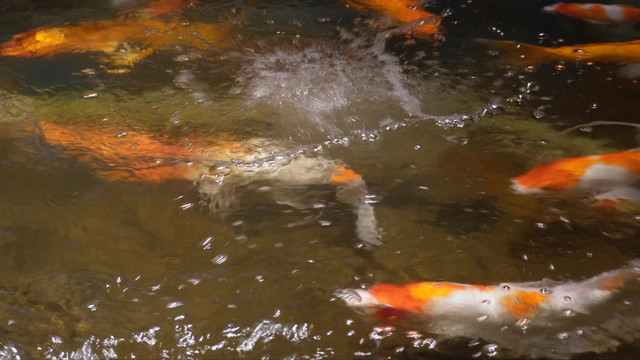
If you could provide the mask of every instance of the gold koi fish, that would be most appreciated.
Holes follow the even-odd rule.
[[[95,52],[107,54],[115,65],[122,65],[131,66],[160,49],[167,49],[177,44],[195,47],[202,50],[214,47],[224,47],[229,45],[228,24],[182,23],[178,21],[166,21],[158,19],[131,19],[122,18],[114,20],[90,22],[74,26],[39,28],[15,35],[11,40],[0,45],[0,55],[22,57],[54,56],[58,54]]]
[[[482,39],[475,40],[490,47],[501,50],[505,52],[513,58],[531,64],[537,64],[555,61],[562,61],[579,63],[598,62],[608,62],[629,63],[640,62],[640,40],[636,40],[628,42],[612,43],[597,43],[556,47],[554,48],[533,45],[511,41],[505,41]]]

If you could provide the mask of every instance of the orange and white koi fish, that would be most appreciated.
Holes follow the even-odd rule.
[[[597,43],[555,47],[556,48],[532,45],[513,41],[505,41],[482,39],[477,39],[476,41],[487,46],[504,51],[513,58],[531,64],[536,64],[557,61],[562,61],[579,63],[596,62],[607,62],[630,63],[640,62],[640,40],[636,40],[628,42],[614,43]]]
[[[39,28],[15,35],[11,40],[0,45],[0,55],[6,56],[27,57],[50,56],[67,53],[80,53],[95,52],[107,54],[113,64],[130,66],[135,64],[159,49],[169,49],[177,44],[195,47],[202,50],[218,47],[228,46],[230,42],[227,32],[227,24],[184,23],[179,21],[167,21],[159,19],[138,19],[121,18],[113,20],[90,22],[74,26],[43,28]]]
[[[544,164],[523,175],[512,178],[512,189],[518,193],[529,194],[546,192],[571,191],[587,194],[593,197],[596,202],[606,206],[612,206],[630,201],[640,201],[640,192],[637,188],[640,183],[640,149],[622,152],[563,159]]]
[[[412,30],[411,34],[419,38],[430,40],[434,40],[438,35],[442,34],[441,21],[441,17],[435,14],[422,10],[421,2],[414,0],[348,0],[347,3],[351,6],[357,9],[370,9],[389,17],[393,18],[405,24],[421,21],[425,22]]]
[[[142,131],[129,131],[121,134],[113,128],[84,125],[66,126],[42,121],[39,125],[46,140],[52,145],[64,147],[66,151],[93,168],[99,177],[113,181],[135,181],[160,183],[175,180],[190,180],[198,183],[200,192],[210,201],[210,207],[214,212],[225,211],[234,200],[234,190],[238,187],[264,182],[276,186],[330,185],[335,187],[337,200],[352,206],[356,217],[356,234],[365,246],[380,245],[381,241],[373,208],[366,200],[367,188],[361,176],[339,161],[318,156],[309,156],[298,151],[287,153],[284,149],[268,139],[255,139],[245,142],[229,139],[207,139],[203,141],[206,145],[192,144],[188,147],[178,142],[172,144],[168,139],[160,139]],[[297,206],[290,198],[275,199],[280,203]]]
[[[350,307],[373,310],[389,308],[409,314],[420,315],[429,318],[450,318],[462,324],[468,321],[504,324],[512,324],[519,320],[526,320],[528,324],[546,326],[555,319],[565,318],[568,311],[574,314],[587,314],[612,297],[615,292],[630,282],[640,280],[640,260],[634,260],[628,266],[601,274],[579,282],[556,282],[549,280],[537,282],[513,283],[502,283],[498,285],[477,285],[443,282],[423,282],[404,285],[384,284],[376,284],[367,289],[343,289],[336,291],[335,295],[343,300]]]
[[[635,22],[640,21],[640,8],[618,5],[608,5],[592,3],[557,3],[543,8],[543,11],[550,13],[557,13],[566,16],[580,19],[594,23],[621,22]]]

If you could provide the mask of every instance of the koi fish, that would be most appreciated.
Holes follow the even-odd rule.
[[[633,308],[621,309],[613,305],[614,298],[621,294],[636,292],[640,278],[640,260],[635,259],[629,264],[616,270],[605,272],[585,280],[560,282],[548,280],[518,283],[503,283],[496,285],[479,285],[444,282],[423,282],[404,285],[386,284],[376,284],[366,289],[339,289],[333,294],[355,310],[366,315],[395,315],[391,319],[378,317],[378,321],[387,319],[396,320],[408,317],[408,326],[419,326],[438,337],[459,337],[480,340],[500,349],[496,355],[511,358],[568,358],[578,353],[611,351],[621,344],[621,339],[631,342],[638,337],[637,314]]]
[[[537,167],[525,174],[512,178],[512,189],[517,193],[528,194],[545,192],[571,191],[592,195],[594,200],[602,205],[615,207],[615,205],[627,202],[631,200],[640,201],[640,191],[636,188],[640,183],[640,149],[622,152],[563,159],[551,162]]]
[[[476,41],[487,46],[504,51],[513,57],[532,64],[544,63],[554,61],[561,61],[581,63],[594,62],[612,62],[629,63],[640,62],[640,40],[636,40],[628,42],[614,43],[598,43],[557,47],[553,48],[533,45],[511,41],[505,41],[482,39],[477,39]]]
[[[112,62],[117,65],[131,66],[150,55],[158,49],[169,49],[176,44],[191,46],[204,50],[213,47],[224,47],[230,43],[226,24],[184,23],[177,21],[168,21],[157,19],[136,19],[120,18],[115,20],[90,22],[74,26],[42,28],[37,28],[14,36],[11,40],[0,45],[0,55],[22,57],[52,56],[65,53],[75,53],[98,52],[107,54]]]
[[[549,280],[519,283],[503,283],[496,285],[479,285],[444,282],[421,282],[404,285],[386,284],[376,284],[366,289],[342,289],[335,292],[336,296],[344,301],[348,306],[356,308],[392,308],[406,313],[428,317],[451,316],[461,320],[483,318],[483,322],[508,323],[525,319],[534,323],[538,319],[562,317],[562,313],[570,310],[574,313],[588,314],[594,308],[612,297],[615,292],[623,287],[627,282],[640,280],[640,260],[636,259],[626,266],[616,270],[606,272],[582,281],[557,282]]]
[[[368,192],[362,176],[340,161],[319,156],[310,156],[294,151],[287,155],[286,150],[268,139],[255,139],[245,142],[229,139],[205,139],[206,145],[172,143],[167,139],[160,139],[142,131],[129,131],[121,134],[113,128],[102,128],[91,125],[66,126],[43,121],[39,125],[47,142],[55,146],[61,146],[81,162],[92,167],[98,177],[112,181],[127,181],[159,183],[180,180],[186,180],[198,183],[200,192],[209,202],[212,212],[224,212],[234,200],[234,189],[254,183],[265,183],[284,187],[316,185],[328,185],[336,189],[336,197],[339,202],[351,205],[356,216],[356,234],[364,246],[380,245],[381,241],[373,208],[366,200]],[[280,203],[297,206],[290,198],[275,199]]]
[[[609,5],[589,3],[584,4],[578,3],[557,3],[543,8],[544,12],[561,14],[565,16],[581,19],[589,22],[596,23],[619,22],[635,22],[640,21],[640,8],[618,5]]]
[[[414,36],[428,40],[433,40],[442,33],[441,24],[441,17],[435,14],[423,10],[419,1],[413,0],[348,0],[347,3],[354,8],[361,10],[368,8],[384,15],[395,19],[405,24],[421,21],[425,22],[411,31]]]

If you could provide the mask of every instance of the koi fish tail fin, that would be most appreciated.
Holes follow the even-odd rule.
[[[632,281],[636,281],[640,280],[640,258],[638,258],[633,260],[626,266],[616,270],[607,272],[593,278],[592,281],[595,281],[598,288],[610,292],[620,289]]]
[[[486,39],[476,39],[476,42],[481,44],[489,48],[501,51],[508,59],[531,65],[535,65],[555,60],[557,60],[553,53],[553,49],[512,41],[505,41]]]
[[[331,180],[339,185],[336,196],[339,201],[353,206],[353,209],[356,216],[356,233],[359,240],[363,243],[365,247],[378,246],[382,244],[379,233],[377,229],[377,222],[373,207],[365,200],[368,194],[365,182],[360,175],[349,169],[344,165],[339,165],[334,168],[334,174]]]

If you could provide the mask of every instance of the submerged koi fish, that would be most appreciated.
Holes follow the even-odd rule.
[[[589,3],[582,4],[580,3],[557,3],[543,8],[543,11],[550,13],[558,13],[566,16],[580,19],[594,23],[619,22],[635,22],[640,21],[640,8],[618,5],[609,5]]]
[[[477,39],[476,41],[487,46],[501,50],[512,56],[528,63],[536,64],[554,61],[561,61],[581,63],[592,62],[612,62],[629,63],[640,62],[640,40],[618,43],[599,43],[556,47],[552,48],[533,45],[511,41],[505,41],[482,39]]]
[[[380,245],[381,241],[373,208],[366,200],[367,188],[361,176],[339,161],[318,156],[312,157],[295,151],[286,156],[286,150],[269,140],[260,138],[245,142],[224,139],[206,140],[206,146],[196,144],[188,147],[180,144],[172,144],[166,139],[160,139],[141,131],[131,131],[119,134],[114,128],[102,128],[90,125],[65,126],[42,121],[40,125],[43,135],[50,144],[64,147],[66,151],[93,168],[99,177],[113,181],[132,181],[160,183],[175,180],[190,180],[198,183],[200,192],[210,201],[210,208],[215,212],[225,211],[234,200],[234,188],[262,182],[282,187],[317,185],[329,185],[335,187],[337,200],[352,206],[356,217],[356,234],[365,246]],[[293,200],[285,197],[275,199],[280,203],[296,206]]]
[[[441,17],[435,14],[422,10],[420,2],[415,0],[347,0],[348,4],[353,7],[360,10],[368,8],[406,24],[424,20],[424,23],[415,28],[411,32],[414,36],[428,40],[432,40],[442,33],[441,24]]]
[[[512,187],[515,192],[524,194],[539,193],[546,191],[572,191],[589,194],[598,202],[606,206],[612,206],[632,200],[640,202],[640,191],[636,188],[640,183],[640,150],[632,150],[623,152],[563,159],[544,164],[523,175],[512,178]]]
[[[0,55],[6,56],[27,57],[50,56],[67,53],[101,52],[107,54],[114,64],[130,66],[135,64],[159,49],[169,49],[177,44],[195,47],[202,50],[211,48],[228,46],[230,40],[227,34],[227,24],[184,23],[177,21],[167,21],[159,19],[134,19],[122,18],[114,20],[90,22],[74,26],[43,28],[38,28],[13,36],[12,40],[0,45]]]
[[[537,282],[515,283],[504,283],[497,285],[476,285],[442,282],[423,282],[404,285],[376,284],[367,289],[344,289],[336,291],[335,295],[343,300],[350,307],[376,310],[392,309],[409,314],[419,315],[429,318],[448,318],[459,324],[483,322],[487,323],[512,324],[518,320],[526,320],[529,324],[545,326],[552,320],[566,317],[567,310],[577,314],[586,314],[612,297],[614,293],[628,282],[640,280],[640,260],[634,260],[629,265],[617,270],[607,272],[579,282],[556,282],[548,280]]]

